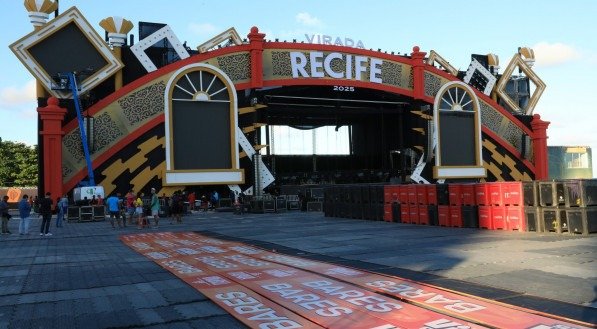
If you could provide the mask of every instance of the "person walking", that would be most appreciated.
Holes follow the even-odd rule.
[[[159,216],[160,203],[155,188],[151,188],[151,194],[152,194],[150,206],[151,210],[151,213],[154,219],[154,224],[153,228],[156,229],[158,228]]]
[[[52,210],[53,202],[51,198],[51,192],[46,192],[45,197],[40,200],[40,213],[42,217],[42,222],[40,230],[40,236],[52,236],[52,233],[49,232],[49,230],[52,214]]]
[[[4,196],[0,202],[0,214],[2,218],[2,230],[1,234],[11,234],[11,233],[8,229],[8,222],[11,217],[9,213],[9,208],[8,201],[9,197],[7,196],[8,195]]]
[[[112,195],[106,199],[106,205],[107,205],[110,216],[110,223],[113,229],[117,228],[116,227],[115,224],[115,220],[116,220],[118,227],[121,228],[120,218],[119,199],[116,195]]]
[[[68,199],[66,195],[61,198],[58,198],[56,208],[57,208],[56,227],[58,228],[63,227],[63,219],[65,219],[67,215],[68,207]]]
[[[30,220],[31,204],[29,198],[26,193],[19,202],[18,207],[20,217],[19,226],[19,235],[29,235]]]

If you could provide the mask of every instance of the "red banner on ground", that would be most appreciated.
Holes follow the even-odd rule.
[[[486,327],[546,329],[551,328],[563,329],[584,328],[561,320],[535,314],[528,310],[399,278],[371,273],[366,271],[271,252],[241,243],[216,239],[194,233],[148,233],[122,236],[123,242],[167,269],[204,294],[244,323],[253,328],[311,328],[320,326],[330,328],[367,328],[388,329],[397,328],[448,329],[481,328]]]

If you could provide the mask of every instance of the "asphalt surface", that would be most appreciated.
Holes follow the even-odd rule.
[[[237,240],[282,253],[326,261],[429,283],[434,285],[590,323],[597,323],[597,235],[586,236],[492,231],[473,229],[449,228],[324,217],[322,213],[293,211],[279,214],[253,214],[235,215],[231,213],[198,212],[185,216],[182,224],[170,224],[170,219],[162,219],[159,231],[197,231],[224,239]],[[141,232],[134,227],[113,230],[108,221],[78,223],[73,221],[57,229],[53,218],[51,229],[53,236],[39,236],[40,218],[32,219],[31,235],[18,235],[18,219],[15,215],[8,225],[13,234],[0,236],[0,328],[246,328],[242,324],[198,292],[158,265],[124,245],[119,239],[119,234],[131,234]]]

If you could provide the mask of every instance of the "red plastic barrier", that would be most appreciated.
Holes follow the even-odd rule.
[[[419,216],[418,205],[409,205],[410,219],[410,223],[415,224],[419,224]]]
[[[479,206],[478,212],[479,216],[478,215],[479,223],[479,228],[483,228],[491,230],[493,229],[492,222],[492,207],[490,206]]]
[[[438,204],[437,191],[437,185],[435,184],[426,184],[425,187],[426,187],[427,197],[427,201],[429,205],[436,205]]]
[[[417,184],[419,185],[415,185],[416,193],[416,200],[417,204],[422,205],[426,205],[428,204],[428,200],[427,189],[425,184]]]
[[[449,197],[449,201],[450,205],[458,205],[458,206],[462,205],[462,185],[464,184],[450,184],[448,185]]]
[[[407,204],[408,202],[408,193],[407,186],[409,185],[399,185],[399,189],[398,187],[399,193],[399,199],[401,204]]]
[[[493,182],[489,184],[490,196],[490,201],[491,205],[502,206],[504,205],[504,199],[503,201],[504,196],[503,187],[504,186],[502,182]]]
[[[507,225],[506,214],[506,207],[504,206],[493,206],[491,211],[492,217],[491,215],[492,221],[492,226],[494,230],[499,230],[497,229],[506,230],[508,229]]]
[[[524,208],[523,206],[506,206],[507,229],[510,230],[526,231],[526,224]]]
[[[392,214],[392,205],[390,204],[384,204],[384,209],[383,220],[387,222],[391,222],[393,221]]]
[[[383,189],[384,191],[384,195],[383,200],[384,204],[392,203],[391,202],[391,185],[384,185]]]
[[[475,192],[475,184],[464,184],[462,185],[461,186],[461,199],[462,205],[476,205]]]
[[[399,203],[399,197],[400,189],[400,185],[392,185],[391,194],[391,199],[392,199],[391,203]]]
[[[450,219],[449,226],[454,227],[463,227],[463,223],[461,206],[450,206]]]
[[[439,226],[443,226],[447,227],[450,226],[450,206],[444,205],[439,205],[438,208],[438,218]]]
[[[416,186],[418,186],[414,184],[413,184],[406,185],[406,186],[408,197],[408,203],[412,205],[417,204],[417,195]]]
[[[418,224],[425,225],[429,225],[429,215],[428,206],[426,205],[419,205],[418,208]]]
[[[384,204],[390,204],[398,201],[398,185],[384,185]]]
[[[480,205],[485,206],[491,205],[490,193],[489,189],[490,183],[477,183],[474,188],[475,190],[475,198],[476,204],[482,206]]]
[[[408,205],[406,204],[402,204],[400,208],[401,214],[401,222],[404,223],[410,223],[410,210]]]
[[[523,191],[523,187],[522,182],[503,182],[503,190],[504,196],[503,200],[505,205],[523,205],[523,198],[524,196]]]

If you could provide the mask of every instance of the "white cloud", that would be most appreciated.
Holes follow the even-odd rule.
[[[544,67],[549,66],[554,66],[579,59],[581,56],[580,52],[572,46],[561,43],[553,43],[541,42],[531,47],[535,53],[536,61],[536,65]]]
[[[309,13],[305,12],[300,12],[302,13],[297,14],[295,18],[296,18],[296,21],[304,25],[309,26],[321,26],[322,22],[316,17],[311,16]]]
[[[199,35],[210,35],[221,32],[223,31],[218,31],[217,27],[209,23],[191,23],[188,25],[188,29],[194,34]]]
[[[20,86],[11,86],[0,89],[0,106],[5,107],[9,107],[26,103],[35,102],[36,98],[36,82],[34,79],[29,81],[24,85]]]

